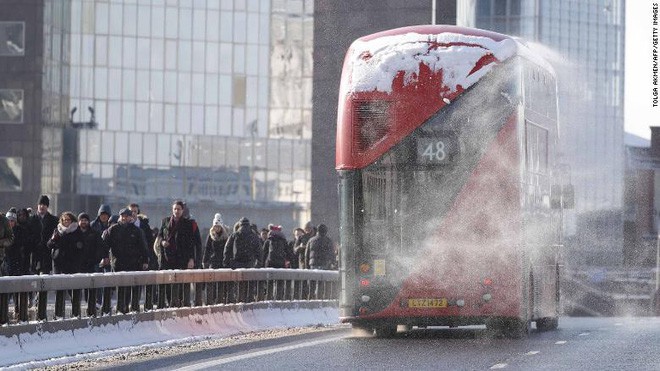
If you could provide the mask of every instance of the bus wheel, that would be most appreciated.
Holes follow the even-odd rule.
[[[397,331],[397,326],[395,325],[385,325],[387,326],[376,327],[375,330],[375,336],[379,338],[387,338],[391,337],[395,335]]]
[[[536,320],[536,327],[538,331],[548,331],[555,330],[558,328],[558,324],[559,320],[558,317],[544,317]]]

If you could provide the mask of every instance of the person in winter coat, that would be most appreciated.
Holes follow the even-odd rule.
[[[59,222],[51,238],[47,243],[47,247],[50,248],[53,265],[52,269],[54,274],[66,274],[81,273],[83,269],[84,244],[82,234],[78,227],[77,218],[71,211],[65,211],[60,216]]]
[[[132,203],[127,207],[132,213],[132,219],[134,224],[143,231],[146,240],[149,253],[149,270],[159,270],[158,260],[153,248],[155,238],[152,231],[147,215],[142,214],[138,204],[136,203]]]
[[[304,264],[305,244],[302,243],[301,238],[305,233],[302,228],[295,228],[293,232],[294,238],[290,243],[290,249],[292,256],[290,268],[297,269],[299,268],[302,269]]]
[[[192,227],[193,233],[194,262],[194,267],[192,268],[198,269],[202,267],[203,253],[201,234],[198,224],[195,219],[192,215],[186,203],[184,202],[183,218],[188,219]]]
[[[97,216],[90,224],[91,228],[102,236],[104,233],[112,224],[110,220],[113,217],[110,205],[106,204],[101,204],[97,212]],[[99,267],[99,271],[104,272],[110,272],[111,268],[108,261],[107,265]]]
[[[41,195],[38,202],[36,214],[31,217],[30,222],[30,232],[36,235],[32,236],[37,242],[32,255],[32,271],[36,274],[49,274],[52,270],[53,263],[52,262],[51,252],[47,245],[48,241],[52,236],[58,225],[58,218],[49,212],[49,197],[45,195]]]
[[[26,246],[29,241],[28,231],[26,227],[27,216],[23,223],[18,223],[17,214],[14,208],[12,208],[6,213],[5,217],[7,218],[13,234],[13,243],[5,248],[5,256],[1,266],[2,275],[7,276],[17,276],[25,274],[22,268],[23,257]],[[27,212],[24,208],[25,215]]]
[[[99,208],[97,213],[97,217],[90,223],[91,228],[101,234],[110,227],[109,219],[112,215],[111,209],[110,205],[102,204]]]
[[[161,262],[161,269],[194,269],[195,246],[193,225],[191,221],[183,217],[184,203],[178,200],[172,204],[172,215],[163,219],[161,225],[157,239],[161,251],[156,251],[157,255],[160,252]]]
[[[260,256],[261,240],[258,235],[253,232],[250,225],[250,221],[244,217],[239,220],[240,226],[237,231],[231,234],[224,248],[223,261],[223,266],[227,268],[253,268],[259,265]]]
[[[107,249],[100,233],[90,227],[90,216],[86,213],[80,213],[78,216],[78,227],[82,235],[84,250],[83,266],[82,273],[95,273],[101,271],[99,265],[105,256]]]
[[[132,271],[147,270],[149,265],[146,239],[142,230],[133,224],[131,209],[125,208],[120,211],[120,219],[118,223],[111,226],[102,237],[113,257],[113,267],[115,272],[126,271]],[[133,286],[130,290],[125,287],[119,287],[117,291],[118,298],[117,307],[117,311],[127,314],[129,302],[133,311],[139,311],[139,301],[141,293],[141,286]],[[108,254],[103,258],[108,260]]]
[[[13,233],[12,228],[9,221],[5,215],[0,214],[0,264],[4,265],[4,261],[6,252],[6,249],[10,247],[13,243],[14,237]],[[3,268],[0,272],[0,276],[4,275]]]
[[[216,213],[212,222],[212,226],[210,229],[209,234],[206,240],[203,258],[203,268],[208,268],[217,269],[223,267],[223,258],[224,248],[229,237],[229,233],[223,222],[222,217],[220,213]]]
[[[269,225],[269,230],[266,241],[264,242],[262,256],[263,266],[267,268],[285,268],[290,258],[290,254],[287,254],[288,244],[280,226]]]
[[[328,230],[326,224],[320,224],[317,228],[318,234],[310,239],[307,243],[306,254],[306,260],[309,265],[309,269],[321,269],[326,270],[330,269],[334,261],[334,245],[331,239],[327,235]]]

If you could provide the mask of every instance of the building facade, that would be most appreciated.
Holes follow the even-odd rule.
[[[209,224],[214,213],[222,212],[228,225],[245,215],[260,225],[272,222],[290,227],[302,225],[309,218],[311,194],[311,111],[313,0],[155,0],[147,1],[125,0],[14,1],[29,4],[42,16],[29,19],[19,13],[3,12],[8,21],[28,24],[27,30],[44,25],[44,43],[25,46],[44,54],[40,86],[34,86],[34,94],[43,94],[43,102],[29,109],[50,116],[35,126],[44,132],[36,157],[41,160],[38,186],[29,194],[17,189],[15,205],[32,204],[40,192],[52,195],[57,209],[96,211],[100,202],[110,203],[115,210],[129,202],[138,202],[144,211],[158,218],[168,214],[173,199],[184,199],[201,225]],[[7,167],[31,169],[24,156],[5,156]],[[24,106],[33,104],[26,96]],[[22,174],[24,184],[32,182]],[[10,0],[0,0],[3,6]]]
[[[570,213],[567,225],[568,241],[579,252],[574,258],[581,262],[601,265],[620,264],[622,260],[623,226],[622,221],[624,165],[624,80],[625,0],[561,0],[549,2],[518,0],[458,0],[458,24],[486,29],[516,36],[544,45],[530,45],[554,65],[558,78],[559,110],[561,134],[562,161],[570,166],[575,192],[576,210]]]

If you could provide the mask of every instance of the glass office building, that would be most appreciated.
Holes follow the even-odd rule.
[[[70,67],[67,82],[70,93],[69,112],[73,129],[67,128],[62,135],[78,145],[69,162],[75,165],[66,183],[44,171],[45,183],[70,186],[63,191],[51,186],[52,193],[60,191],[78,195],[100,195],[102,200],[118,206],[137,201],[149,214],[166,216],[174,198],[186,200],[197,219],[210,222],[214,212],[222,212],[228,225],[244,214],[262,225],[268,221],[297,227],[308,217],[311,189],[310,166],[313,0],[162,0],[138,1],[70,0]]]
[[[624,96],[624,37],[625,13],[624,0],[560,0],[554,1],[500,0],[459,0],[459,23],[522,37],[549,47],[552,51],[543,52],[556,69],[559,82],[559,109],[562,134],[563,162],[569,164],[576,193],[576,212],[569,215],[574,218],[567,225],[570,233],[584,234],[577,243],[584,246],[593,246],[594,251],[620,251],[622,239],[621,213],[623,200],[624,134],[623,100]],[[602,257],[604,262],[619,259],[610,255]],[[607,246],[592,243],[602,239]]]

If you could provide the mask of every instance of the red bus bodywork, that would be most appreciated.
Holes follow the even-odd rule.
[[[506,35],[454,26],[416,26],[386,31],[358,39],[346,55],[339,100],[336,164],[340,177],[341,262],[342,290],[340,297],[340,320],[387,335],[398,325],[442,325],[485,324],[514,334],[526,331],[533,320],[541,330],[556,328],[559,309],[559,282],[560,211],[551,209],[549,202],[558,133],[556,118],[556,91],[552,70],[525,51],[523,46]]]

